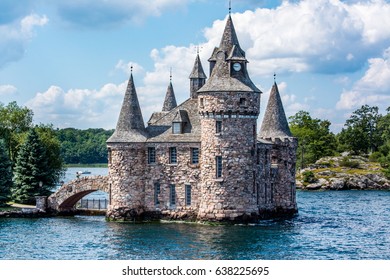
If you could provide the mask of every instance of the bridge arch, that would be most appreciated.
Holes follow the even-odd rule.
[[[85,177],[79,178],[71,181],[61,186],[56,192],[49,196],[48,201],[48,208],[57,212],[60,212],[72,210],[75,204],[83,197],[93,192],[100,190],[109,193],[110,191],[110,186],[108,176],[87,176]]]

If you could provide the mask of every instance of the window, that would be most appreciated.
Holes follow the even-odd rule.
[[[217,178],[221,178],[222,176],[222,156],[216,156],[216,176]]]
[[[108,163],[111,164],[112,163],[112,159],[111,148],[108,148]]]
[[[175,186],[176,185],[172,184],[170,186],[170,205],[176,205],[176,193]]]
[[[204,99],[202,98],[200,98],[200,107],[203,108],[204,106]]]
[[[221,133],[222,131],[222,121],[216,121],[216,133]]]
[[[177,164],[177,151],[176,147],[171,147],[169,150],[169,163],[172,164]]]
[[[157,207],[160,203],[159,198],[158,200],[158,196],[160,193],[160,185],[157,181],[154,185],[154,202]]]
[[[181,134],[182,132],[182,123],[180,122],[173,122],[172,125],[172,133],[175,134]]]
[[[186,205],[189,206],[191,205],[191,185],[185,185],[185,195]]]
[[[240,98],[239,103],[240,106],[246,106],[246,98]]]
[[[148,164],[151,164],[156,162],[156,154],[155,147],[148,147]]]
[[[198,164],[199,162],[199,148],[191,148],[191,164]]]

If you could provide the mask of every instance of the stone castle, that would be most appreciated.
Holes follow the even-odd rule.
[[[107,142],[109,154],[109,176],[110,185],[107,218],[113,220],[130,220],[154,218],[185,219],[203,221],[222,221],[247,222],[270,217],[291,215],[297,212],[295,181],[295,171],[297,140],[291,135],[278,89],[277,84],[273,85],[261,128],[258,134],[257,121],[260,109],[260,98],[261,92],[253,83],[248,75],[246,53],[241,49],[230,14],[229,14],[219,47],[215,48],[209,60],[210,66],[210,76],[207,80],[198,54],[189,77],[190,83],[189,98],[181,104],[177,105],[172,83],[169,84],[161,112],[154,112],[145,127],[132,75],[130,77],[115,131]]]

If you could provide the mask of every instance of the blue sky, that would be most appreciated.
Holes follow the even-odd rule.
[[[144,118],[148,120],[152,112],[161,110],[169,79],[169,72],[172,67],[173,85],[179,104],[189,97],[189,76],[199,46],[202,63],[208,75],[208,59],[214,47],[219,44],[228,11],[228,0],[130,0],[55,0],[0,0],[0,100],[4,105],[13,100],[34,110],[34,123],[51,123],[60,128],[68,127],[85,128],[92,127],[115,128],[131,65]],[[300,110],[308,111],[313,117],[331,120],[333,132],[339,131],[350,113],[365,104],[378,106],[382,113],[390,104],[390,1],[380,0],[343,1],[337,0],[268,1],[242,0],[232,0],[232,16],[241,46],[246,51],[251,79],[263,91],[261,121],[275,71],[287,116],[291,116]]]

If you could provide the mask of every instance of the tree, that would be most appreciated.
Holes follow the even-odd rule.
[[[326,156],[334,155],[337,146],[337,142],[334,134],[330,132],[329,128],[331,124],[328,120],[313,119],[307,111],[298,111],[295,115],[290,117],[290,129],[294,137],[298,137],[297,166],[303,168],[308,164],[313,163],[320,158]]]
[[[375,152],[383,143],[381,136],[382,136],[381,132],[378,126],[379,121],[382,117],[378,112],[378,107],[375,106],[371,107],[367,105],[363,105],[361,108],[353,112],[350,118],[346,120],[345,126],[346,128],[342,130],[338,136],[339,141],[341,145],[345,148],[349,149],[356,154],[363,154]]]
[[[35,199],[35,196],[46,195],[50,194],[50,190],[52,189],[53,179],[50,173],[50,168],[48,165],[47,152],[42,142],[39,138],[36,129],[30,129],[26,140],[20,148],[16,161],[14,172],[14,185],[11,191],[13,200],[19,203],[34,203]]]
[[[15,159],[17,152],[18,147],[21,143],[21,134],[25,133],[30,129],[32,125],[33,111],[25,107],[19,107],[15,101],[10,103],[6,106],[0,103],[0,138],[4,139],[6,147],[8,151],[9,157],[12,162],[15,162]]]
[[[8,154],[5,147],[4,143],[1,139],[0,142],[0,175],[1,173],[0,180],[0,206],[3,206],[8,200],[10,195],[10,191],[12,186],[12,176],[11,163],[9,159]]]

